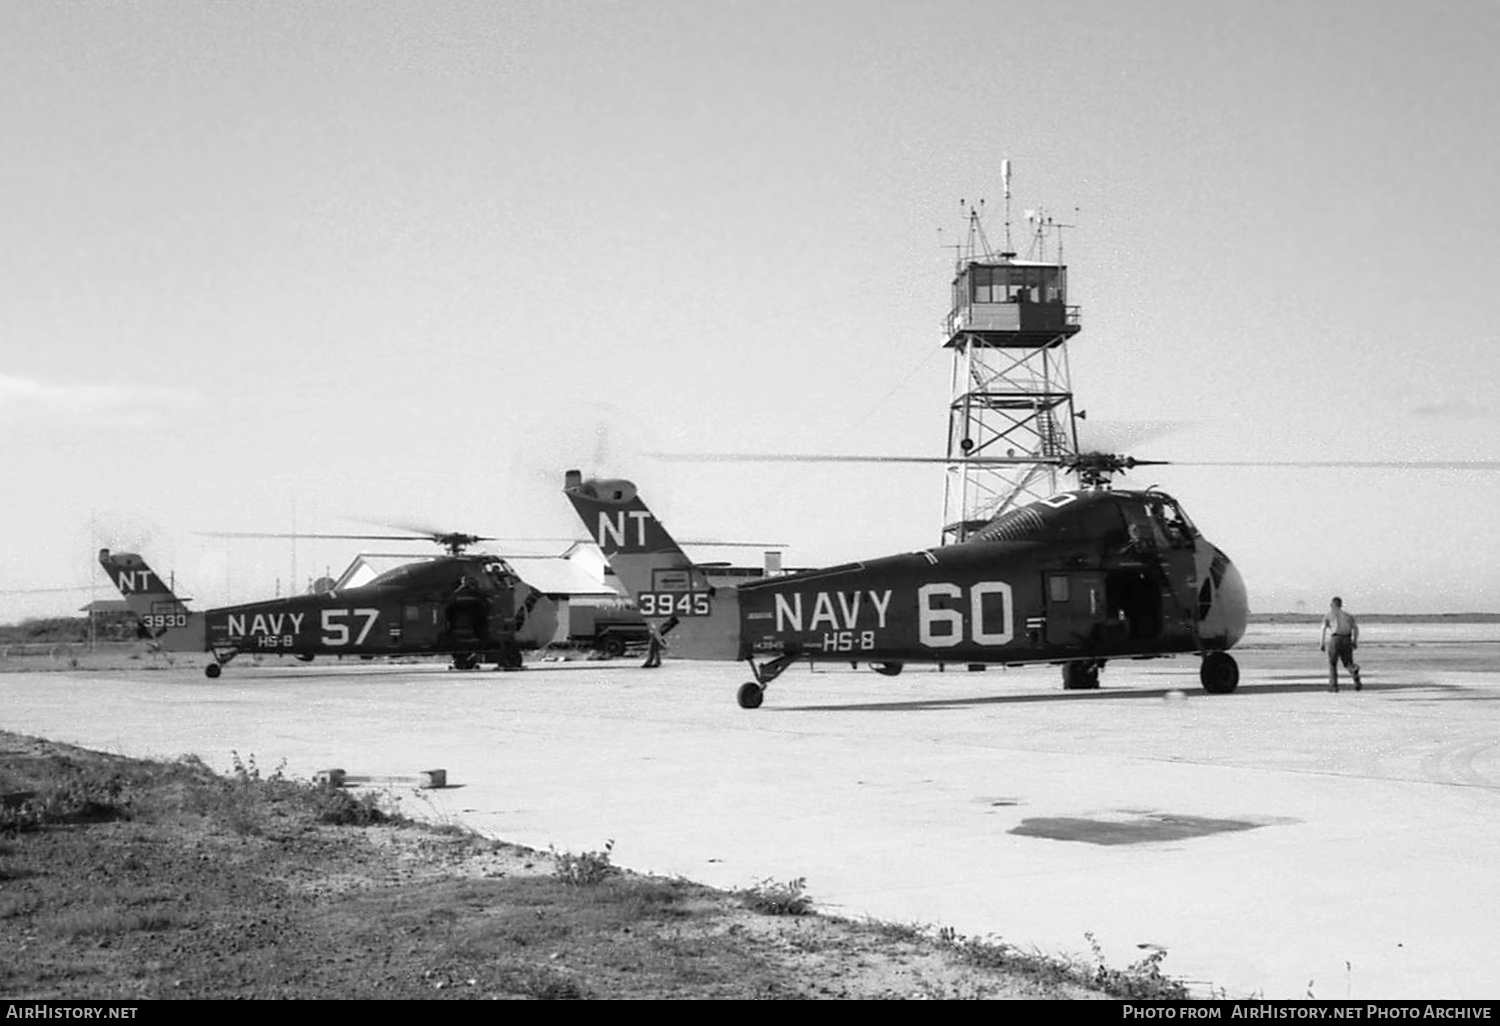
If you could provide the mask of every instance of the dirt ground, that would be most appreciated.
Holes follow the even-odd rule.
[[[636,876],[613,867],[607,851],[544,854],[464,833],[384,820],[379,795],[358,796],[285,779],[250,762],[223,778],[193,760],[164,763],[135,760],[0,732],[0,997],[25,999],[296,998],[1002,998],[1175,997],[1183,993],[1150,959],[1130,969],[1060,962],[995,943],[907,926],[849,921],[811,913],[797,882],[769,883],[751,892],[723,893],[684,880]]]

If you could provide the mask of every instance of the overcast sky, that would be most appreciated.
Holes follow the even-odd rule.
[[[0,4],[0,281],[0,621],[76,609],[88,593],[12,593],[89,584],[96,547],[134,548],[200,602],[248,601],[289,586],[292,545],[204,538],[195,531],[368,531],[349,517],[396,519],[515,537],[577,532],[559,483],[568,466],[632,476],[677,535],[787,541],[793,566],[883,555],[936,543],[942,512],[941,468],[701,466],[646,460],[650,449],[942,454],[951,361],[941,338],[963,201],[985,198],[998,236],[1001,159],[1012,159],[1016,209],[1041,207],[1072,225],[1065,253],[1084,328],[1070,346],[1077,404],[1105,434],[1143,420],[1181,424],[1134,453],[1163,460],[1500,458],[1500,133],[1500,77],[1491,69],[1500,5],[1479,2],[880,3],[876,2],[18,3]],[[1163,468],[1125,480],[1168,489],[1243,569],[1256,611],[1322,607],[1335,591],[1357,612],[1500,610],[1500,474]],[[300,543],[296,576],[342,569],[360,545]]]

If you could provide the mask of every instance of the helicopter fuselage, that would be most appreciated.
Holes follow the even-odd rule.
[[[1244,580],[1227,556],[1200,534],[1174,499],[1162,493],[1089,489],[1061,494],[998,515],[962,543],[763,579],[733,587],[713,587],[701,569],[692,565],[642,502],[630,481],[582,481],[570,476],[566,492],[640,610],[675,655],[687,658],[747,660],[753,667],[759,689],[797,659],[869,662],[891,673],[907,663],[1021,664],[1041,662],[1064,663],[1067,687],[1097,687],[1098,671],[1107,660],[1197,653],[1204,656],[1204,688],[1221,692],[1234,690],[1239,672],[1226,652],[1243,637],[1249,612]],[[741,693],[741,704],[758,705],[758,694]]]
[[[887,662],[1015,663],[1080,659],[1138,658],[1230,648],[1243,633],[1242,618],[1229,611],[1243,593],[1237,570],[1202,538],[1175,551],[1102,553],[1097,545],[1026,542],[983,542],[945,547],[772,579],[738,588],[739,658],[795,652],[808,658]],[[1213,579],[1215,560],[1219,561],[1218,584]]]
[[[219,667],[241,653],[293,656],[306,660],[321,656],[455,655],[455,665],[490,661],[509,667],[520,665],[520,650],[548,644],[556,627],[555,605],[516,576],[503,561],[484,557],[454,556],[405,564],[362,586],[198,611],[189,610],[136,554],[103,551],[99,560],[138,616],[141,632],[167,650],[209,652],[215,656],[208,675],[217,676]]]

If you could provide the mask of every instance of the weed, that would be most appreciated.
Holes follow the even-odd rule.
[[[1089,941],[1095,963],[1089,982],[1113,997],[1131,999],[1182,1000],[1189,996],[1185,983],[1165,976],[1160,967],[1168,954],[1164,948],[1156,947],[1148,955],[1124,969],[1119,969],[1108,966],[1099,943],[1092,933],[1086,933],[1085,937]]]
[[[614,840],[609,838],[602,850],[577,853],[559,852],[554,848],[549,848],[555,863],[554,875],[559,880],[572,886],[592,886],[620,873],[620,869],[612,864],[611,857]]]
[[[231,750],[232,781],[239,786],[248,788],[264,784],[272,788],[285,782],[284,770],[285,764],[284,759],[269,776],[263,776],[253,753],[242,760],[237,751]]]
[[[57,783],[22,800],[0,803],[0,837],[37,831],[44,825],[62,823],[92,823],[132,818],[132,798],[126,793],[130,782],[117,773],[69,767]]]
[[[930,928],[917,922],[903,923],[898,923],[869,919],[866,925],[879,936],[890,941],[910,943],[918,943],[930,934]]]
[[[401,817],[383,810],[381,796],[372,793],[356,794],[328,786],[289,778],[285,775],[284,762],[268,773],[262,770],[253,754],[242,758],[237,752],[231,752],[231,771],[227,777],[215,777],[207,767],[195,759],[187,760],[189,769],[208,777],[210,785],[193,793],[195,811],[219,820],[237,834],[253,836],[262,835],[274,817],[283,819],[309,813],[315,821],[326,824],[363,826],[401,821]]]
[[[385,823],[391,818],[380,808],[378,795],[370,793],[355,796],[344,790],[327,786],[316,788],[312,796],[317,821],[325,824],[364,826]]]
[[[789,916],[809,915],[813,909],[813,901],[806,893],[806,877],[800,877],[784,882],[770,878],[763,879],[753,887],[735,892],[742,903],[751,910],[764,915]]]

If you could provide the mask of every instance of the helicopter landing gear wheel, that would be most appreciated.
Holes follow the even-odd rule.
[[[1200,681],[1205,691],[1212,694],[1229,694],[1237,688],[1239,681],[1239,670],[1235,659],[1226,652],[1216,651],[1205,654],[1200,670]]]
[[[452,669],[461,670],[469,670],[473,669],[479,665],[480,658],[477,653],[458,653],[453,656],[452,663]]]
[[[876,673],[887,676],[895,676],[900,674],[904,667],[903,663],[895,661],[890,662],[874,663],[870,664]]]
[[[1093,690],[1099,688],[1099,663],[1091,661],[1076,661],[1064,664],[1062,673],[1063,677],[1063,686],[1065,690]]]
[[[222,674],[222,666],[217,662],[209,663],[205,668],[205,675],[210,679],[217,679]]]
[[[740,707],[746,709],[759,708],[762,704],[766,687],[800,656],[800,652],[785,652],[757,666],[753,659],[747,659],[756,680],[744,684],[737,692],[737,701]]]
[[[502,650],[498,663],[500,670],[508,672],[523,670],[523,658],[521,650],[513,645]]]

